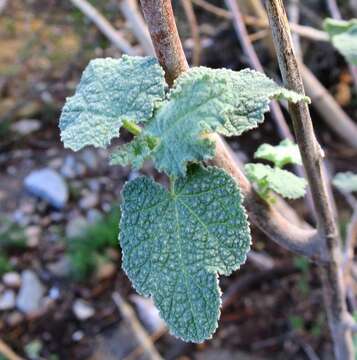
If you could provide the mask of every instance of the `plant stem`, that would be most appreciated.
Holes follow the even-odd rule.
[[[303,255],[315,260],[324,262],[326,259],[321,247],[319,236],[316,231],[309,228],[305,229],[295,225],[289,221],[274,208],[265,203],[256,193],[243,173],[238,167],[233,153],[223,139],[217,134],[211,134],[207,137],[216,144],[216,155],[213,161],[215,165],[224,169],[232,176],[239,185],[244,197],[244,203],[251,221],[272,240],[287,249],[298,254]],[[170,0],[141,0],[144,16],[149,25],[149,29],[158,59],[165,70],[167,78],[171,80],[171,84],[178,75],[188,69],[188,65],[185,57],[175,23]]]
[[[127,130],[133,135],[136,136],[140,134],[142,130],[139,126],[132,122],[125,120],[124,121],[122,126]]]
[[[322,151],[316,139],[309,111],[307,104],[301,102],[297,104],[289,104],[289,110],[292,118],[294,130],[311,190],[317,219],[318,231],[325,243],[329,258],[329,262],[325,265],[320,265],[319,270],[323,287],[325,305],[334,346],[335,357],[339,360],[352,360],[354,356],[351,332],[343,325],[349,316],[346,305],[346,292],[342,272],[340,240],[336,223],[328,196],[327,187],[322,174]],[[282,0],[266,0],[267,8],[280,68],[285,85],[290,89],[300,93],[304,93],[304,88],[296,57],[294,53],[288,21]]]
[[[173,82],[180,74],[188,69],[188,65],[182,46],[177,29],[172,9],[171,2],[167,0],[140,0],[145,19],[148,25],[149,30],[157,56],[165,71],[166,82],[171,86]],[[170,48],[170,52],[166,50]]]

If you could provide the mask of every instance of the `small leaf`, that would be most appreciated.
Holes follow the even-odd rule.
[[[109,58],[92,60],[84,71],[74,96],[67,98],[60,119],[61,138],[65,146],[77,151],[88,144],[98,147],[106,147],[110,142],[112,138],[119,136],[119,132],[124,120],[129,120],[135,123],[145,122],[151,117],[156,103],[164,98],[165,83],[163,70],[153,57],[132,57],[124,55],[121,59],[115,59]]]
[[[123,267],[139,293],[152,297],[162,317],[167,323],[171,332],[186,341],[201,342],[211,337],[217,326],[217,322],[220,312],[220,292],[217,273],[227,275],[236,270],[245,262],[251,241],[249,227],[240,192],[232,178],[222,170],[210,167],[206,169],[197,165],[189,168],[187,177],[177,179],[171,191],[167,192],[162,186],[147,177],[140,177],[126,184],[123,193],[123,197],[120,242],[123,253]]]
[[[285,100],[295,103],[302,101],[309,103],[310,99],[306,96],[281,87],[262,73],[248,69],[237,72],[233,72],[229,70],[217,70],[220,71],[225,71],[230,73],[231,87],[228,91],[233,94],[233,104],[234,110],[227,118],[223,126],[218,131],[226,136],[236,136],[246,131],[254,128],[264,121],[264,113],[269,110],[269,104],[272,99]]]
[[[260,145],[254,155],[254,158],[264,159],[273,162],[275,166],[280,167],[280,168],[288,164],[295,164],[302,165],[302,162],[300,152],[298,146],[288,139],[281,141],[278,146],[273,146],[269,144],[264,144]]]
[[[225,69],[211,69],[203,67],[197,67],[189,70],[178,78],[169,94],[169,98],[158,110],[146,128],[147,133],[160,138],[160,143],[153,154],[156,167],[170,175],[179,176],[186,174],[186,162],[205,160],[214,157],[214,144],[204,137],[205,134],[217,131],[228,136],[239,135],[243,132],[257,126],[264,118],[264,113],[269,109],[268,105],[271,98],[283,98],[295,102],[303,100],[308,101],[306,97],[280,87],[263,74],[248,69],[237,72]]]
[[[357,19],[353,19],[349,21],[345,21],[332,19],[329,18],[324,20],[324,27],[325,31],[329,34],[332,42],[335,47],[346,59],[346,61],[354,65],[357,65]]]
[[[353,192],[357,192],[357,174],[350,172],[345,172],[343,173],[337,173],[333,180],[333,185],[340,189],[341,191],[350,193]]]
[[[143,166],[144,161],[150,157],[153,150],[158,143],[158,139],[152,136],[144,135],[139,135],[134,138],[131,142],[121,146],[113,150],[110,155],[110,165],[119,165],[123,166],[132,165],[134,168],[139,169]]]
[[[250,181],[267,186],[272,190],[286,198],[291,199],[296,199],[304,196],[306,191],[306,180],[297,176],[290,172],[279,168],[273,168],[267,165],[250,163],[245,165],[245,171],[247,176]]]

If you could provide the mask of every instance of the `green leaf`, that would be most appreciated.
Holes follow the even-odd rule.
[[[357,19],[353,19],[349,21],[345,21],[332,19],[329,18],[324,20],[324,27],[325,31],[329,34],[332,42],[335,47],[346,59],[346,61],[354,65],[357,65]]]
[[[223,127],[219,128],[219,132],[226,136],[237,136],[248,130],[255,128],[264,121],[264,113],[269,110],[269,104],[272,99],[285,100],[295,103],[302,101],[309,103],[310,99],[307,96],[298,94],[293,91],[281,87],[262,73],[248,69],[237,72],[233,72],[229,70],[216,70],[227,72],[231,80],[231,87],[228,91],[232,93],[233,105],[234,111],[229,113]]]
[[[333,185],[340,189],[341,191],[350,193],[351,192],[357,192],[357,174],[350,172],[344,172],[342,173],[337,173],[333,180]]]
[[[143,166],[144,161],[150,157],[153,150],[156,146],[158,142],[158,139],[152,136],[144,135],[139,135],[134,138],[131,142],[121,146],[113,150],[110,155],[110,165],[119,165],[123,166],[132,165],[134,168],[139,169]]]
[[[306,97],[280,87],[263,74],[248,69],[237,72],[225,69],[211,69],[203,67],[197,67],[189,70],[178,78],[170,92],[168,98],[157,111],[145,130],[149,134],[159,138],[160,142],[153,154],[156,167],[172,176],[184,175],[186,171],[186,162],[191,161],[200,161],[214,157],[214,144],[204,137],[205,134],[217,131],[228,136],[239,135],[243,132],[257,126],[264,118],[264,113],[269,109],[268,105],[271,98],[283,98],[295,102],[302,100],[309,101]]]
[[[296,199],[304,196],[306,191],[306,180],[297,176],[290,172],[279,168],[273,168],[267,165],[250,163],[245,165],[245,171],[248,178],[251,182],[255,182],[259,185],[267,186],[271,190],[272,190],[286,198],[291,199]]]
[[[264,144],[260,145],[254,155],[254,158],[264,159],[273,162],[275,166],[280,167],[280,168],[288,164],[295,164],[302,165],[302,162],[300,152],[298,146],[288,139],[281,141],[278,146],[273,146],[269,144]]]
[[[220,312],[220,292],[217,273],[227,275],[238,268],[245,262],[251,241],[249,227],[240,192],[232,178],[222,170],[215,168],[205,168],[195,165],[189,168],[187,177],[177,179],[170,192],[148,177],[140,177],[126,184],[123,191],[123,197],[120,242],[123,253],[123,267],[137,291],[145,296],[152,296],[155,304],[159,310],[162,317],[167,323],[171,332],[186,341],[201,342],[211,337],[217,326],[217,322]]]
[[[124,120],[129,120],[135,123],[145,122],[151,117],[156,103],[163,99],[165,88],[164,74],[162,69],[153,57],[132,57],[124,55],[121,59],[115,59],[109,58],[92,60],[84,71],[74,96],[67,98],[60,119],[61,138],[65,146],[77,151],[88,144],[98,147],[106,147],[110,142],[112,138],[119,136],[119,132]]]

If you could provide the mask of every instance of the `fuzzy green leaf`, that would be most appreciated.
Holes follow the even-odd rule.
[[[231,87],[228,88],[232,95],[233,103],[233,111],[228,113],[223,126],[218,131],[226,136],[237,136],[248,130],[255,128],[264,121],[264,113],[269,110],[269,104],[272,99],[281,100],[286,100],[295,103],[302,101],[309,103],[310,99],[307,96],[298,94],[295,92],[281,87],[262,73],[247,69],[237,72],[233,72],[229,70],[216,70],[226,72],[231,81]]]
[[[149,158],[158,141],[155,137],[143,135],[139,135],[134,138],[131,142],[123,145],[113,150],[110,155],[110,165],[119,165],[123,166],[132,165],[134,168],[139,169],[143,166],[144,161]]]
[[[129,120],[135,123],[146,122],[152,115],[155,104],[164,98],[165,85],[164,74],[162,69],[153,57],[130,57],[125,55],[120,59],[109,58],[92,60],[84,71],[74,96],[67,98],[60,119],[61,138],[65,146],[77,151],[88,144],[98,147],[106,147],[110,142],[112,138],[119,136],[119,132],[124,120]]]
[[[273,168],[267,165],[250,163],[245,165],[245,171],[247,176],[250,181],[255,182],[259,185],[267,186],[270,189],[274,191],[284,197],[290,199],[296,199],[304,196],[306,191],[306,180],[297,176],[290,172],[279,168]]]
[[[349,21],[345,21],[332,19],[329,18],[324,21],[324,27],[325,31],[329,34],[332,42],[335,47],[346,59],[346,61],[354,65],[357,65],[357,19],[353,19]]]
[[[340,189],[341,191],[350,193],[353,192],[357,192],[357,174],[350,172],[344,172],[342,173],[337,173],[333,180],[333,185]]]
[[[140,177],[126,184],[123,193],[120,242],[123,253],[123,267],[137,291],[145,296],[152,296],[155,304],[174,335],[187,341],[200,342],[211,337],[217,326],[217,322],[220,312],[220,292],[217,273],[227,275],[244,263],[251,244],[250,232],[239,189],[231,177],[222,170],[215,168],[205,168],[195,165],[189,168],[187,176],[176,180],[171,192],[167,192],[162,186],[147,177]]]
[[[270,99],[275,98],[284,98],[290,101],[309,101],[306,97],[280,87],[263,74],[248,69],[237,72],[225,69],[211,69],[203,67],[197,67],[189,70],[178,78],[170,92],[167,100],[159,109],[146,128],[147,133],[159,138],[160,142],[153,154],[156,167],[170,175],[176,176],[185,175],[187,161],[199,161],[214,157],[214,145],[203,135],[216,131],[228,136],[239,135],[243,132],[253,128],[263,121]]]
[[[302,161],[300,153],[298,146],[288,139],[285,139],[278,144],[280,145],[273,146],[269,144],[264,144],[260,145],[256,152],[254,154],[254,158],[264,159],[273,162],[275,166],[280,167],[280,168],[288,164],[295,164],[302,165]]]

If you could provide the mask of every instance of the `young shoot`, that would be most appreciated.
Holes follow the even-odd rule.
[[[257,191],[262,198],[268,202],[274,203],[276,198],[272,195],[272,191],[277,193],[286,198],[291,199],[296,199],[304,196],[305,195],[307,183],[305,179],[297,176],[291,172],[281,168],[286,165],[293,164],[302,165],[302,162],[298,146],[288,139],[281,141],[279,145],[275,146],[268,144],[263,144],[257,149],[253,158],[267,160],[273,163],[275,167],[273,167],[259,163],[250,163],[245,165],[245,171],[248,178],[255,186]]]
[[[201,342],[211,337],[217,327],[220,312],[221,296],[218,279],[218,275],[229,275],[244,263],[251,244],[250,229],[239,186],[224,170],[214,167],[206,167],[203,162],[215,156],[215,144],[205,136],[214,132],[227,136],[237,136],[258,126],[263,120],[271,99],[285,99],[292,102],[309,101],[307,97],[281,87],[261,73],[246,69],[238,72],[225,69],[194,68],[179,76],[170,90],[166,84],[163,71],[155,58],[124,56],[120,59],[93,59],[84,71],[74,96],[67,99],[60,120],[61,137],[66,147],[77,150],[89,145],[106,148],[123,127],[133,134],[132,141],[111,151],[110,160],[111,164],[141,168],[145,160],[151,159],[156,169],[167,174],[171,182],[169,191],[149,177],[143,176],[129,182],[123,188],[119,240],[123,255],[123,268],[139,293],[153,298],[154,302],[172,334],[186,341]]]

